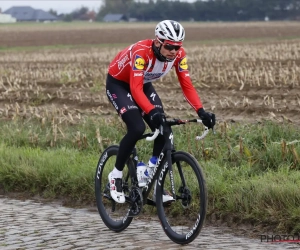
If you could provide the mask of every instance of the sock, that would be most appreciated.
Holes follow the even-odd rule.
[[[115,166],[112,172],[112,176],[115,178],[122,178],[122,171],[119,171]]]

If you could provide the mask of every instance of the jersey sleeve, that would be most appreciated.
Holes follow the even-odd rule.
[[[193,85],[189,74],[187,61],[186,54],[183,48],[179,51],[178,57],[175,62],[174,65],[177,75],[179,81],[185,98],[189,104],[193,107],[195,111],[198,111],[198,109],[203,107],[201,100],[196,90]]]
[[[143,89],[144,79],[144,71],[146,68],[149,61],[149,58],[147,54],[147,50],[140,48],[137,47],[132,49],[131,63],[130,74],[130,90],[133,97],[139,107],[147,114],[153,109],[155,108],[153,104],[152,104],[144,93]]]

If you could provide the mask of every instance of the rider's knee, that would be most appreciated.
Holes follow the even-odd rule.
[[[139,138],[140,137],[143,135],[146,129],[145,123],[143,122],[137,122],[139,123],[135,123],[134,126],[132,126],[130,130],[131,134],[133,134],[137,137]]]

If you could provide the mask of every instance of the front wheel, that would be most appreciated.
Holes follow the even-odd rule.
[[[169,238],[176,243],[181,244],[187,244],[193,241],[199,234],[203,226],[205,220],[207,205],[207,193],[205,180],[201,168],[195,158],[186,152],[179,151],[172,154],[172,159],[173,177],[176,194],[176,200],[168,206],[164,205],[162,198],[163,191],[171,191],[172,189],[169,172],[168,165],[166,162],[158,178],[156,189],[156,196],[158,216],[161,222],[164,231]]]
[[[130,224],[133,218],[128,216],[130,209],[130,204],[126,202],[122,204],[115,202],[110,195],[110,190],[109,186],[108,175],[113,169],[115,165],[116,158],[119,148],[119,147],[115,145],[107,148],[102,154],[97,165],[95,177],[95,192],[96,200],[98,211],[103,221],[108,228],[114,231],[119,232],[127,228]],[[123,172],[123,190],[127,201],[127,199],[132,187],[130,173],[129,169],[133,167],[133,162],[129,159],[125,165]]]

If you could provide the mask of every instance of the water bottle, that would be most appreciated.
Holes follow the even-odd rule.
[[[159,157],[153,156],[149,159],[148,166],[148,170],[149,176],[152,176],[154,171],[154,166],[155,168],[158,158]],[[153,201],[157,200],[156,199],[156,184],[157,180],[155,180],[154,187],[153,197]]]
[[[139,187],[144,187],[146,185],[148,178],[148,176],[147,165],[141,161],[137,164],[137,178],[139,183]]]
[[[156,165],[158,158],[156,156],[152,156],[149,160],[148,165],[148,175],[151,176],[153,174],[154,168]]]

